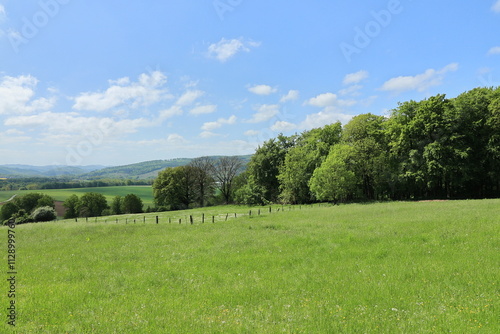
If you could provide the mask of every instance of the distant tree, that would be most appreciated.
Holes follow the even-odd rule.
[[[77,195],[73,194],[64,201],[63,205],[66,209],[64,216],[65,219],[77,218],[79,215],[79,209],[80,201]]]
[[[21,209],[25,210],[28,214],[38,207],[45,206],[49,206],[53,208],[55,207],[54,200],[51,196],[45,194],[37,193],[30,193],[25,195],[21,196],[15,198],[15,202],[19,207]]]
[[[122,204],[123,212],[126,213],[142,213],[143,211],[143,203],[141,199],[137,195],[133,194],[127,194],[124,198]]]
[[[196,199],[195,199],[200,207],[204,207],[208,199],[213,196],[214,192],[214,180],[210,173],[212,169],[213,159],[209,157],[201,157],[192,160],[189,165],[194,168],[193,171],[195,194]]]
[[[112,214],[118,215],[123,213],[123,200],[122,196],[115,196],[111,204],[111,210]]]
[[[171,210],[187,209],[195,199],[195,186],[194,167],[188,166],[178,166],[180,167],[167,168],[159,173],[153,184],[153,191],[156,205],[159,207],[166,207]]]
[[[57,216],[55,209],[49,206],[45,206],[43,207],[39,207],[36,209],[34,211],[31,215],[32,219],[36,222],[44,222],[56,220]]]
[[[235,156],[231,157],[222,157],[215,161],[212,165],[212,173],[213,177],[216,181],[216,186],[220,191],[223,197],[226,204],[231,203],[234,188],[233,187],[233,181],[236,176],[240,172],[243,165],[243,161],[238,157]]]
[[[85,217],[94,217],[101,216],[103,211],[108,207],[106,199],[104,195],[93,192],[86,193],[80,198],[79,207],[79,212],[80,216]]]
[[[20,209],[18,205],[11,201],[12,202],[8,202],[1,206],[0,213],[0,222],[2,222],[7,220],[14,216]]]

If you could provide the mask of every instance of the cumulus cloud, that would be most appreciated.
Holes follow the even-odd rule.
[[[293,101],[298,99],[300,94],[298,90],[290,90],[287,94],[281,97],[280,102],[283,103],[290,101]]]
[[[259,42],[250,41],[246,41],[242,38],[229,40],[224,38],[222,38],[219,42],[212,44],[208,47],[208,57],[216,59],[223,63],[227,61],[238,53],[241,52],[250,52],[252,47],[253,48],[260,46]]]
[[[259,95],[269,95],[273,93],[277,92],[277,89],[272,87],[268,85],[254,85],[256,86],[249,87],[248,90],[253,93]]]
[[[91,92],[83,93],[79,96],[74,98],[75,102],[73,109],[78,110],[101,111],[107,111],[111,109],[125,105],[135,108],[142,106],[148,106],[158,102],[164,99],[173,98],[163,87],[167,83],[167,78],[161,71],[156,71],[149,74],[141,74],[136,82],[131,82],[129,78],[123,78],[116,80],[109,80],[110,86],[105,92]]]
[[[296,129],[298,127],[294,124],[289,122],[283,121],[278,121],[273,125],[271,126],[271,130],[277,132],[286,132],[291,131]]]
[[[24,76],[15,77],[5,76],[0,79],[0,114],[29,114],[34,112],[45,111],[49,110],[55,105],[56,101],[55,97],[45,98],[41,98],[35,99],[35,91],[39,81],[34,77],[29,75]]]
[[[279,111],[280,106],[276,104],[270,105],[264,104],[266,105],[261,105],[257,107],[256,108],[257,114],[256,112],[248,122],[251,123],[258,123],[266,121],[272,118],[278,114],[279,114],[280,110]]]
[[[299,125],[299,128],[307,130],[324,126],[339,121],[343,124],[348,123],[353,116],[343,113],[332,108],[326,108],[318,113],[311,114],[307,115],[306,119]]]
[[[500,0],[497,0],[495,4],[492,6],[492,10],[497,13],[500,13]]]
[[[208,114],[215,112],[217,110],[217,106],[215,105],[201,105],[191,109],[189,113],[193,115]]]
[[[175,105],[167,109],[161,110],[159,113],[159,120],[160,122],[172,117],[177,116],[179,116],[183,114],[183,111],[181,107],[177,105]]]
[[[182,106],[190,105],[205,94],[206,93],[200,90],[190,90],[186,92],[177,100],[176,104]]]
[[[494,47],[489,50],[488,55],[496,55],[500,54],[500,46],[496,46],[498,47]]]
[[[355,73],[347,74],[344,78],[343,83],[344,85],[348,85],[357,84],[364,80],[368,78],[369,74],[367,71],[362,70]]]
[[[431,87],[441,85],[443,80],[444,80],[445,74],[458,70],[458,63],[452,63],[443,68],[439,70],[431,69],[426,70],[424,73],[413,76],[402,76],[391,79],[385,82],[381,88],[381,90],[386,91],[396,92],[396,93],[415,90],[421,92],[426,90]]]
[[[208,122],[204,123],[201,129],[205,131],[212,131],[225,125],[235,124],[237,120],[237,116],[231,115],[228,119],[220,118],[216,121],[212,122]]]
[[[313,106],[320,107],[326,107],[335,105],[338,101],[338,98],[336,94],[330,93],[325,93],[317,96],[308,100],[306,103]]]
[[[126,134],[137,132],[139,128],[148,127],[153,125],[153,123],[143,118],[135,119],[114,120],[110,118],[86,117],[73,112],[65,113],[44,112],[35,115],[23,116],[18,116],[7,118],[4,123],[6,126],[32,128],[38,127],[50,134],[54,135],[69,134],[80,134],[100,132],[104,136]]]

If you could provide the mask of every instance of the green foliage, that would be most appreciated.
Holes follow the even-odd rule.
[[[15,215],[20,209],[18,205],[15,203],[11,201],[11,202],[6,203],[0,207],[0,221],[5,221],[9,219]]]
[[[101,216],[103,211],[108,208],[107,201],[105,197],[102,194],[90,192],[85,194],[80,198],[78,207],[79,211],[79,215],[82,217],[94,217]]]
[[[67,209],[64,216],[65,219],[73,218],[77,218],[79,215],[79,213],[80,201],[77,195],[73,194],[68,198],[64,201],[63,206]]]
[[[280,193],[280,183],[278,177],[280,169],[284,162],[288,150],[295,145],[296,136],[288,137],[281,134],[276,138],[269,140],[263,143],[263,145],[256,150],[250,161],[248,168],[250,174],[249,178],[255,185],[264,190],[264,197],[266,201],[275,202],[278,200]]]
[[[313,174],[315,169],[319,167],[329,152],[331,147],[339,142],[342,131],[342,126],[339,122],[303,133],[296,139],[296,145],[288,150],[285,157],[284,163],[280,166],[278,178],[281,192],[280,198],[283,202],[296,204],[301,203],[310,203],[313,199],[309,187],[309,181]]]
[[[110,207],[111,213],[115,215],[119,215],[124,213],[123,210],[123,197],[118,195],[114,197]]]
[[[354,170],[354,162],[353,157],[355,154],[355,148],[345,144],[340,144],[333,147],[331,152],[321,166],[315,170],[310,182],[310,187],[312,192],[319,201],[330,201],[332,202],[345,201],[356,197],[357,183],[357,179]]]
[[[35,208],[43,206],[49,206],[53,208],[55,207],[54,203],[54,199],[50,196],[45,194],[39,193],[29,193],[22,196],[15,197],[14,201],[19,208],[26,211],[27,213],[31,213]]]
[[[159,174],[157,178],[154,182],[153,187],[155,202],[157,206],[164,206],[172,210],[186,209],[193,202],[195,198],[194,172],[195,168],[190,166],[181,166],[179,167],[168,168],[161,172]]]
[[[143,211],[143,203],[142,201],[137,195],[133,194],[127,194],[124,198],[122,203],[123,213],[131,214],[138,213],[142,213]]]
[[[36,222],[43,222],[52,221],[56,219],[57,215],[53,207],[47,206],[42,206],[44,207],[39,207],[32,212],[31,216],[35,223]]]

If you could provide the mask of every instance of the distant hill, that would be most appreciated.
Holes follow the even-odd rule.
[[[0,178],[45,177],[66,177],[85,180],[114,179],[137,179],[139,180],[155,178],[161,170],[166,168],[187,165],[194,159],[186,158],[180,158],[181,159],[159,160],[148,161],[128,165],[109,167],[95,165],[91,166],[41,166],[19,165],[10,164],[8,165],[0,165]],[[239,156],[246,165],[250,161],[251,155]],[[217,159],[221,156],[213,156],[209,158]]]
[[[79,177],[83,179],[104,179],[108,178],[113,179],[146,179],[155,178],[159,172],[167,168],[182,166],[189,164],[194,159],[188,158],[178,158],[180,159],[162,160],[157,160],[149,161],[127,165],[122,166],[110,167],[97,170],[91,172],[80,176]],[[243,156],[238,156],[244,161],[245,165],[250,161],[251,155],[247,155]],[[212,156],[209,158],[216,159],[221,156]]]
[[[106,166],[65,166],[61,165],[43,166],[38,166],[15,164],[9,164],[5,165],[0,165],[0,177],[46,177],[69,176],[76,176],[84,174],[100,169],[104,168]]]

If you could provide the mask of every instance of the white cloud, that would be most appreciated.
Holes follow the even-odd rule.
[[[205,131],[212,131],[223,126],[224,125],[228,125],[235,124],[237,120],[236,116],[233,115],[227,119],[221,118],[220,118],[216,121],[212,122],[208,122],[204,123],[201,129]]]
[[[308,100],[306,103],[313,106],[320,107],[326,107],[335,105],[337,103],[338,99],[337,95],[332,93],[325,93],[317,96]]]
[[[358,96],[362,93],[358,92],[364,87],[361,85],[353,85],[351,86],[346,88],[339,91],[339,95],[346,96],[344,95],[353,96]]]
[[[154,125],[154,123],[143,118],[133,119],[114,120],[110,118],[85,117],[73,112],[65,113],[44,112],[39,114],[27,116],[18,116],[7,118],[4,123],[7,126],[33,128],[38,127],[45,131],[48,136],[55,136],[65,134],[70,134],[72,138],[79,138],[83,135],[89,134],[101,136],[120,135],[133,133],[137,132],[139,128],[149,127]]]
[[[202,132],[199,136],[201,138],[206,139],[216,137],[221,135],[217,134],[216,134],[212,132],[208,131],[206,131]]]
[[[256,85],[247,89],[254,94],[261,95],[269,95],[273,93],[277,92],[277,89],[267,85]]]
[[[440,70],[430,69],[426,70],[424,73],[413,76],[402,76],[391,79],[385,82],[381,88],[384,91],[401,92],[415,90],[422,92],[426,90],[431,87],[441,85],[443,80],[446,73],[451,72],[458,70],[458,63],[453,63],[448,65]]]
[[[110,87],[104,92],[91,92],[83,93],[79,96],[74,98],[75,102],[72,109],[79,110],[106,111],[121,106],[128,105],[133,108],[144,106],[148,106],[158,102],[172,97],[166,90],[161,88],[167,83],[167,77],[159,71],[155,71],[150,74],[141,74],[136,82],[132,82],[127,78],[123,78],[116,80],[109,80]]]
[[[190,90],[185,93],[177,100],[176,104],[179,105],[184,106],[189,105],[195,102],[198,98],[202,97],[202,96],[206,93],[200,90]]]
[[[356,84],[361,82],[369,77],[369,73],[367,71],[363,71],[364,70],[354,73],[348,74],[344,77],[343,84],[346,85]]]
[[[311,129],[325,126],[325,125],[334,123],[339,121],[343,124],[347,124],[354,115],[349,115],[338,111],[333,108],[326,108],[318,113],[307,115],[306,119],[299,125],[299,128],[308,130]]]
[[[298,90],[290,90],[287,94],[287,95],[282,96],[280,100],[281,103],[285,103],[285,102],[297,100],[299,98],[299,94],[300,94]]]
[[[492,10],[497,13],[500,13],[500,0],[497,0],[495,4],[492,6]]]
[[[0,5],[0,23],[4,22],[5,21],[7,16],[6,13],[5,8],[1,3]]]
[[[167,143],[169,144],[173,144],[177,145],[180,144],[184,144],[188,142],[184,137],[178,134],[170,134],[167,138]]]
[[[200,105],[202,106],[198,106],[192,109],[191,109],[189,113],[193,115],[208,114],[215,112],[217,110],[217,106],[215,105]]]
[[[250,48],[254,48],[260,46],[260,42],[246,41],[242,38],[228,40],[223,38],[217,43],[211,44],[208,49],[208,56],[211,58],[215,58],[221,62],[225,62],[234,56],[239,52],[250,52]]]
[[[289,122],[283,121],[277,121],[272,127],[271,125],[271,130],[277,132],[286,132],[291,131],[296,129],[298,127],[294,124]]]
[[[243,135],[248,136],[256,136],[260,134],[260,131],[254,130],[249,130],[243,133],[245,134]]]
[[[33,99],[35,95],[35,90],[38,84],[38,80],[32,76],[29,75],[25,76],[13,77],[7,76],[0,78],[0,114],[29,114],[34,112],[45,111],[49,110],[55,105],[56,101],[55,97]]]
[[[168,109],[162,110],[159,113],[159,121],[161,122],[166,119],[176,116],[182,115],[183,113],[183,111],[181,107],[177,105],[174,105]]]
[[[271,105],[261,105],[256,108],[257,111],[248,122],[251,123],[258,123],[266,121],[272,118],[278,114],[279,114],[279,105],[275,104]]]
[[[498,47],[494,47],[489,50],[488,55],[496,55],[500,54],[500,46],[496,46]]]

